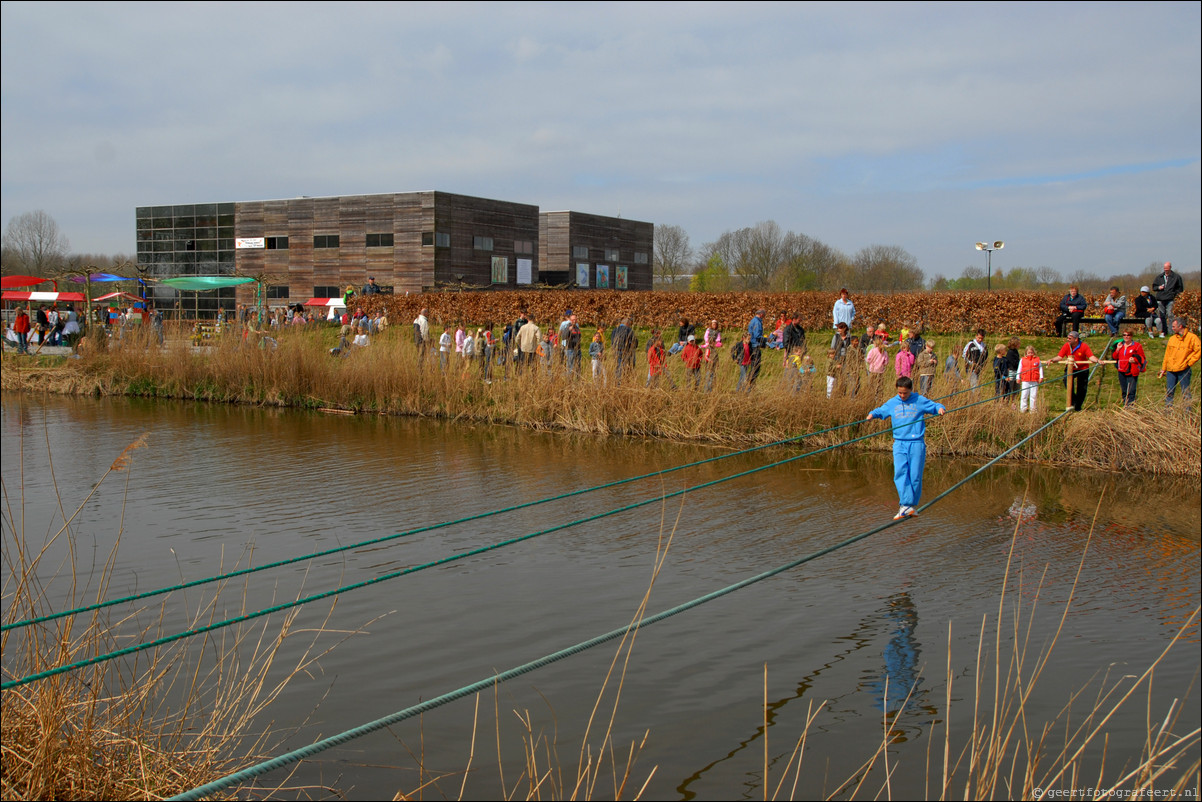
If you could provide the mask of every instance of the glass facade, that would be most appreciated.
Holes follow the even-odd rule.
[[[137,207],[136,212],[137,264],[146,277],[151,279],[190,276],[234,275],[235,269],[235,203],[213,203],[167,206]],[[219,309],[234,311],[235,307],[235,287],[199,292],[179,291],[152,283],[147,290],[155,305],[166,312],[173,310],[188,317],[213,317]]]

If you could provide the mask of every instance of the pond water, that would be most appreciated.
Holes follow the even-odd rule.
[[[914,520],[639,631],[628,660],[619,660],[589,737],[589,754],[625,754],[647,733],[624,797],[647,781],[644,799],[764,799],[765,764],[770,797],[825,797],[856,772],[886,739],[893,797],[936,796],[945,728],[951,726],[953,759],[969,738],[977,680],[1027,644],[1027,673],[1064,623],[1026,710],[1033,731],[1057,717],[1075,691],[1091,687],[1060,720],[1054,739],[1083,719],[1101,687],[1146,670],[1200,603],[1200,490],[1197,482],[1002,464],[974,480]],[[126,399],[38,398],[5,393],[2,414],[6,569],[15,532],[40,545],[82,504],[70,528],[76,568],[91,599],[115,545],[107,598],[354,543],[722,455],[723,448],[545,433],[414,419],[363,417]],[[897,508],[888,454],[832,453],[771,469],[369,586],[303,607],[279,661],[294,660],[312,640],[332,649],[292,681],[260,721],[286,733],[276,754],[352,728],[628,624],[649,588],[658,550],[671,538],[646,606],[656,614],[885,523]],[[524,797],[529,739],[546,738],[535,751],[537,766],[571,791],[585,729],[618,647],[614,640],[512,680],[474,699],[466,698],[305,760],[288,785],[323,785],[355,799],[388,798],[426,784],[422,798],[458,797],[474,798]],[[799,453],[796,447],[766,450],[262,572],[231,583],[213,601],[218,618],[351,584],[751,469]],[[1154,685],[1108,725],[1107,776],[1138,757],[1150,719],[1161,720],[1176,699],[1180,732],[1199,726],[1199,705],[1189,694],[1201,663],[1196,622],[1157,668]],[[216,591],[196,588],[142,604],[141,624],[162,618],[164,631],[183,628]],[[66,597],[69,555],[66,537],[57,539],[39,568],[51,598]],[[977,463],[930,460],[924,501],[979,467]],[[813,711],[800,776],[781,777]],[[147,445],[130,453],[130,467],[97,483],[118,455],[145,432]],[[859,795],[874,796],[885,780],[880,757]],[[591,795],[612,799],[614,782],[609,768]],[[1002,590],[1007,592],[1000,639],[995,636]],[[612,714],[612,742],[601,741]]]

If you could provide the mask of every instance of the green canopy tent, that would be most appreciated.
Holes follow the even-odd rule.
[[[156,283],[183,291],[206,291],[238,286],[251,283],[258,283],[257,279],[250,277],[226,276],[189,276],[164,279],[159,279]],[[261,284],[258,288],[257,295],[261,295]]]

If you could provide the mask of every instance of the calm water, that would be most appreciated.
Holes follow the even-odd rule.
[[[614,729],[618,753],[650,731],[632,775],[650,799],[763,798],[765,748],[774,789],[813,706],[826,703],[811,729],[797,796],[830,793],[874,752],[889,717],[893,796],[924,796],[925,762],[932,732],[939,752],[949,719],[960,745],[971,717],[978,634],[984,616],[995,618],[1002,588],[1028,611],[1032,655],[1048,645],[1081,568],[1063,632],[1028,709],[1048,721],[1082,685],[1142,672],[1200,602],[1199,483],[1008,466],[975,480],[914,521],[640,631],[622,685]],[[5,394],[2,414],[6,568],[14,528],[39,545],[61,526],[62,513],[83,505],[71,528],[77,566],[93,595],[100,570],[119,540],[109,597],[377,537],[719,455],[718,449],[399,419],[364,418],[131,400],[41,399]],[[304,608],[283,653],[295,660],[320,626],[319,647],[334,647],[292,683],[263,720],[292,733],[276,753],[326,737],[629,623],[651,580],[657,545],[671,533],[671,545],[647,607],[653,614],[872,528],[897,510],[887,455],[846,455],[806,460],[342,595]],[[758,453],[258,574],[217,596],[219,616],[345,585],[749,469],[797,452]],[[613,642],[518,678],[482,696],[469,798],[498,797],[497,709],[505,786],[519,784],[525,735],[514,710],[554,743],[565,778],[573,776],[584,728],[617,648]],[[443,780],[425,790],[426,799],[458,795],[473,725],[473,700],[465,699],[304,762],[290,784],[325,784],[357,799],[385,798],[420,786],[414,755]],[[1179,731],[1199,726],[1198,700],[1184,698],[1200,667],[1197,626],[1157,671],[1150,717],[1161,719],[1174,698],[1185,708]],[[1147,694],[1111,726],[1108,769],[1135,757],[1144,738]],[[194,588],[166,602],[165,628],[182,627],[214,591]],[[977,467],[972,463],[931,461],[925,486],[928,500]],[[42,564],[50,595],[66,595],[67,539],[59,538]],[[114,459],[143,433],[150,433],[126,472],[112,474],[85,500]],[[605,779],[594,797],[612,797],[613,781]],[[143,618],[155,620],[163,608],[148,603]],[[1015,553],[1008,585],[1003,578],[1012,544]],[[1015,527],[1023,500],[1032,518]],[[604,723],[589,737],[595,756]],[[1005,634],[1001,654],[1011,655],[1013,636]],[[992,626],[985,663],[994,664]],[[949,649],[953,688],[947,703]],[[1073,707],[1073,724],[1089,708]]]

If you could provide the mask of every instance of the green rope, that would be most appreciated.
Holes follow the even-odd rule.
[[[450,702],[481,691],[622,636],[631,631],[645,627],[717,599],[858,542],[898,524],[902,520],[892,520],[875,528],[790,562],[643,619],[628,626],[615,629],[601,635],[468,685],[429,700],[247,768],[169,799],[182,801],[195,800],[242,783],[330,748],[427,712]],[[921,508],[925,510],[987,469],[1068,414],[1066,410],[970,474]]]
[[[754,474],[888,433],[895,429],[883,429],[878,431],[724,477],[569,522],[376,577],[210,624],[59,666],[0,683],[0,690],[16,687],[123,656],[164,645],[189,637],[244,622],[358,589],[518,543],[575,526],[636,509],[681,495]],[[997,400],[992,397],[964,405],[949,411],[958,411]],[[829,430],[843,428],[865,422],[858,420]],[[917,424],[921,418],[901,427]]]
[[[380,544],[481,519],[615,487],[762,450],[798,442],[813,437],[856,425],[859,421],[848,423],[662,470],[541,499],[363,541],[271,562],[255,567],[250,567],[65,610],[15,622],[0,625],[0,633],[66,617],[99,610],[120,604],[135,602],[181,590],[223,581],[308,560],[313,560],[351,550]],[[978,391],[977,386],[946,395],[937,400],[943,400],[967,392]]]

